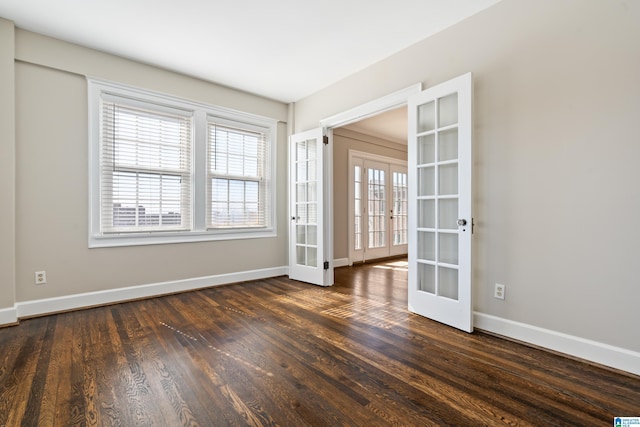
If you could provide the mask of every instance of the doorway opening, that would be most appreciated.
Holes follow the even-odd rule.
[[[402,106],[333,129],[333,177],[334,257],[337,261],[337,266],[406,255],[407,251],[407,110],[406,106]]]
[[[290,195],[292,225],[289,237],[290,277],[296,280],[299,276],[291,264],[298,266],[303,257],[300,247],[315,247],[316,263],[307,269],[322,273],[321,280],[308,282],[330,287],[335,281],[334,267],[344,265],[336,261],[334,239],[339,228],[334,226],[334,220],[345,218],[336,215],[335,205],[349,205],[333,194],[344,187],[345,179],[334,176],[341,168],[334,166],[334,146],[338,150],[342,146],[334,139],[344,127],[402,107],[407,106],[408,200],[408,222],[408,309],[413,312],[468,332],[473,331],[471,287],[471,236],[473,232],[471,181],[472,103],[473,86],[471,72],[421,91],[421,85],[417,85],[321,121],[319,128],[290,136],[289,152],[296,155],[290,158]],[[310,206],[323,214],[313,216],[320,219],[310,242],[307,230],[303,242],[298,242],[304,236],[292,227],[303,217],[297,214],[306,210],[308,216]],[[302,191],[302,184],[306,190],[309,183],[316,184],[316,191]],[[318,249],[318,238],[327,244]],[[377,183],[373,189],[382,187]]]
[[[408,228],[407,185],[407,106],[401,106],[349,124],[332,129],[333,145],[333,234],[334,263],[335,267],[366,263],[370,266],[363,277],[373,274],[379,278],[386,278],[390,283],[378,284],[385,289],[385,293],[394,294],[400,292],[394,299],[405,304],[408,283],[406,269]],[[363,282],[359,287],[359,292],[381,292],[373,289],[367,290],[368,284]],[[341,272],[336,272],[336,280],[340,277]],[[397,269],[405,271],[399,274]]]

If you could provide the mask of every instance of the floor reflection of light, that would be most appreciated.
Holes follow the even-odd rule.
[[[388,265],[399,267],[408,267],[408,261],[398,261],[394,262],[388,263]]]
[[[402,271],[408,271],[407,263],[397,262],[399,263],[391,263],[387,265],[377,265],[373,266],[373,268],[389,270]],[[404,266],[392,266],[395,265],[402,265]]]
[[[406,309],[406,302],[408,286],[407,282],[408,268],[408,260],[405,258],[392,260],[358,264],[354,264],[351,268],[343,270],[337,269],[337,272],[344,271],[353,273],[348,278],[348,286],[354,294],[362,297],[373,298],[385,298],[385,300],[394,304],[398,304],[402,309]],[[340,282],[342,278],[336,277],[336,283]]]

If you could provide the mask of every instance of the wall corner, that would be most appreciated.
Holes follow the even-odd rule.
[[[16,157],[15,124],[15,69],[14,65],[15,51],[15,28],[14,23],[0,17],[0,198],[2,202],[0,214],[0,321],[14,319],[16,288],[16,241],[15,237],[16,223],[16,198],[15,161]],[[9,321],[3,323],[13,323],[13,322]]]

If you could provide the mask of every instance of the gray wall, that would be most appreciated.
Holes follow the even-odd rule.
[[[470,71],[474,73],[474,214],[477,226],[474,241],[474,309],[479,312],[640,352],[637,306],[640,296],[640,281],[637,270],[640,236],[636,220],[640,215],[640,81],[640,2],[613,0],[505,0],[444,31],[296,103],[296,131],[317,127],[318,121],[421,81],[428,87]],[[505,302],[492,298],[495,282],[507,285]]]
[[[15,300],[15,200],[15,168],[14,81],[14,31],[12,23],[0,18],[0,202],[0,309],[13,308]]]
[[[343,128],[334,129],[333,170],[334,190],[333,194],[334,202],[333,208],[334,222],[334,259],[349,258],[348,207],[348,178],[349,162],[348,154],[350,150],[354,150],[403,160],[407,161],[407,145],[402,145],[382,139]]]
[[[0,197],[4,200],[16,191],[15,301],[22,302],[146,284],[287,266],[286,173],[279,172],[277,178],[278,236],[274,238],[111,248],[88,249],[88,124],[86,76],[98,77],[174,95],[274,118],[282,121],[278,128],[277,153],[278,171],[287,171],[286,121],[288,110],[285,104],[269,100],[17,29],[15,33],[15,79],[16,177],[14,185],[7,186],[3,178]],[[34,285],[35,270],[47,270],[47,285]],[[1,257],[0,262],[11,264],[11,250],[3,238],[1,251],[9,251],[9,258]],[[9,55],[3,37],[0,54],[4,63]],[[9,152],[3,136],[1,149]],[[8,163],[9,172],[12,165],[3,155],[0,161]],[[1,109],[10,109],[2,98]],[[0,73],[7,72],[0,65]],[[2,174],[8,174],[2,166]]]

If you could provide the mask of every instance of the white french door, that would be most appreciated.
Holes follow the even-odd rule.
[[[389,158],[384,158],[363,153],[350,153],[349,194],[350,203],[349,210],[350,231],[349,236],[349,254],[351,262],[363,261],[407,253],[407,171],[404,162]]]
[[[289,210],[290,216],[289,239],[289,275],[291,279],[324,286],[333,284],[331,264],[325,257],[325,239],[324,226],[326,221],[324,208],[325,190],[323,182],[324,170],[324,162],[323,133],[321,128],[293,135],[291,135],[289,145],[289,197],[290,203]]]
[[[408,180],[407,167],[392,164],[390,167],[390,184],[391,200],[392,204],[391,209],[391,231],[389,249],[389,255],[391,256],[407,254],[408,250]]]
[[[440,322],[469,332],[473,330],[472,314],[471,259],[472,211],[471,188],[472,77],[470,73],[431,88],[411,97],[408,104],[409,120],[408,161],[409,183],[409,255],[408,294],[409,310]]]
[[[388,164],[370,161],[364,161],[364,177],[363,181],[364,199],[364,219],[363,223],[364,229],[364,259],[370,259],[383,257],[388,255],[389,217],[388,204]]]

